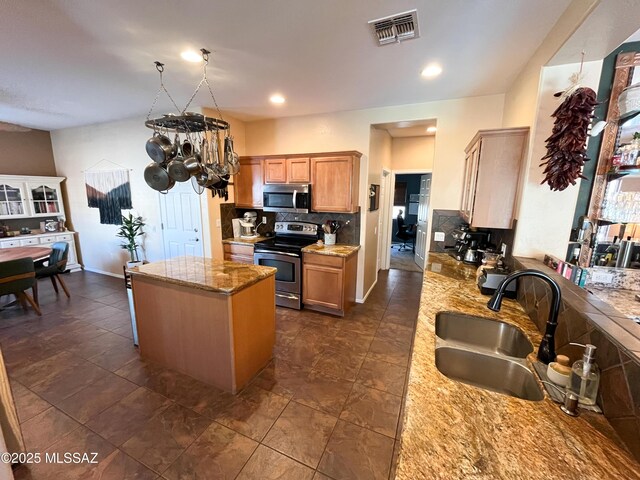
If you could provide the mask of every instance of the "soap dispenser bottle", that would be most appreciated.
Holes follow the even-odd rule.
[[[585,347],[585,349],[582,360],[578,360],[573,364],[569,384],[566,389],[576,395],[580,404],[587,405],[595,405],[596,403],[600,377],[600,372],[595,360],[595,355],[596,347],[591,344],[584,345],[571,343],[574,345],[579,345]]]

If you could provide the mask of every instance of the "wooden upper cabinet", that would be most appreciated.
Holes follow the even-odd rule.
[[[299,183],[306,184],[310,183],[310,162],[308,157],[295,157],[291,158],[266,158],[264,161],[264,184],[270,184]]]
[[[524,156],[528,139],[529,129],[525,127],[496,130],[483,130],[478,132],[466,149],[465,168],[461,209],[461,215],[472,227],[485,228],[511,229],[514,217],[514,212]]]
[[[303,184],[310,183],[310,158],[286,158],[287,183],[301,183]]]
[[[263,160],[259,158],[246,157],[240,159],[240,169],[238,174],[234,176],[235,200],[236,206],[248,208],[261,208],[263,205],[262,186],[263,188]]]
[[[312,187],[311,196],[312,212],[356,212],[358,207],[358,193],[360,162],[360,155],[353,154],[336,156],[316,157],[311,158],[311,179]]]
[[[283,158],[269,158],[264,160],[264,184],[280,184],[287,183],[287,161]]]

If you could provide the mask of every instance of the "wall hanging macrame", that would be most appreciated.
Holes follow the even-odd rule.
[[[98,208],[100,217],[100,224],[122,225],[122,210],[132,209],[131,191],[129,177],[129,171],[125,169],[108,171],[104,170],[92,171],[85,171],[85,180],[88,203],[89,208]]]

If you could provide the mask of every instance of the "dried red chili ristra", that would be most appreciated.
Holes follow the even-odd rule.
[[[598,103],[596,93],[590,88],[581,87],[567,97],[551,116],[555,118],[552,134],[546,139],[547,154],[542,158],[541,166],[545,166],[543,173],[545,176],[541,184],[547,183],[552,191],[562,191],[570,185],[575,185],[578,178],[585,178],[581,173],[584,163],[589,160],[586,156],[586,142],[588,129],[592,119],[593,110]]]

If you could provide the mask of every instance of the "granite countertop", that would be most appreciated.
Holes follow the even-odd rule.
[[[622,314],[633,319],[636,318],[640,318],[640,301],[636,300],[636,295],[640,293],[637,291],[609,288],[599,287],[587,287],[586,289],[601,300],[612,306]]]
[[[232,294],[276,273],[276,268],[199,257],[183,256],[155,262],[132,268],[129,271],[132,276],[143,276],[170,283],[225,294]]]
[[[333,245],[321,245],[313,244],[303,248],[302,251],[304,253],[314,253],[324,255],[334,256],[341,257],[349,257],[355,253],[360,249],[360,245],[337,244]]]
[[[451,310],[502,320],[515,325],[524,331],[537,349],[541,336],[534,324],[515,300],[504,299],[501,312],[492,312],[486,308],[488,297],[481,295],[475,283],[475,268],[464,265],[445,254],[429,254],[423,281],[422,295],[407,387],[407,394],[397,463],[396,478],[402,480],[441,478],[506,479],[535,479],[564,478],[569,479],[640,478],[640,466],[626,450],[603,415],[585,412],[576,418],[565,415],[546,393],[542,401],[532,402],[474,387],[451,380],[438,371],[435,364],[435,316],[438,311]]]
[[[260,236],[253,238],[233,237],[222,240],[222,243],[230,244],[247,245],[252,245],[260,241],[266,240],[269,237]]]

